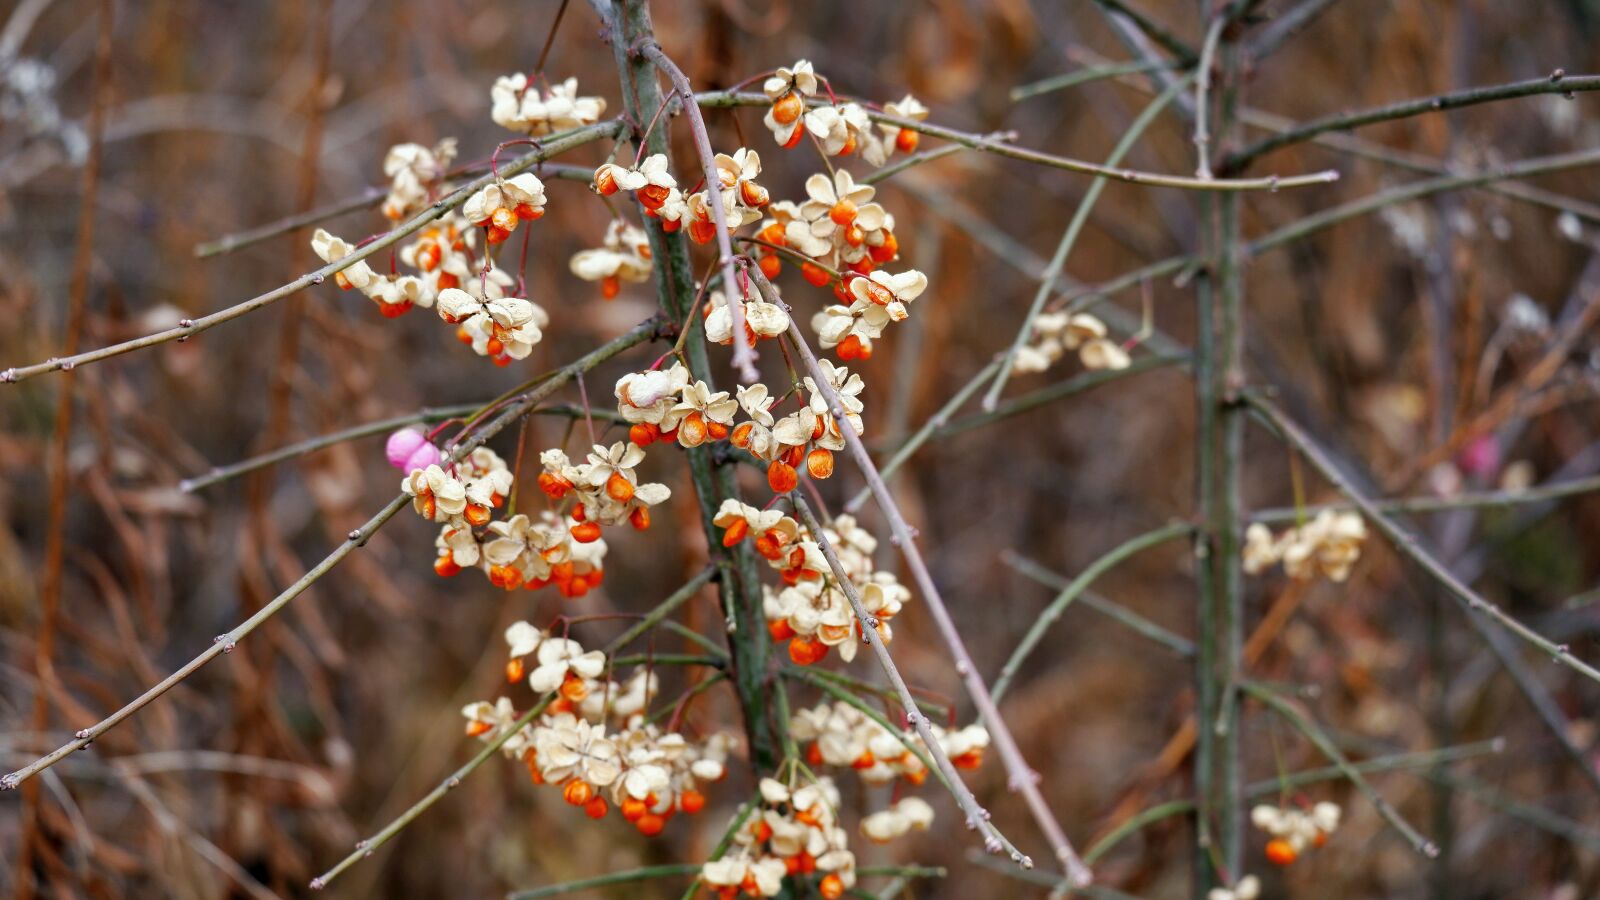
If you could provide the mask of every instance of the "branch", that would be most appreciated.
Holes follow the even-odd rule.
[[[0,790],[9,790],[79,750],[85,749],[96,739],[164,694],[217,656],[232,651],[239,642],[311,586],[366,541],[410,501],[403,491],[361,526],[351,531],[346,541],[243,623],[216,638],[208,648],[132,701],[94,725],[77,732],[74,740],[19,770],[0,778]],[[541,402],[577,373],[586,372],[606,360],[657,335],[660,323],[653,318],[561,369],[520,398],[452,451],[448,458],[453,461],[469,453]]]
[[[946,424],[937,429],[933,437],[943,438],[992,424],[1103,385],[1136,375],[1173,366],[1188,366],[1191,360],[1189,355],[1150,354],[1137,357],[1126,367],[1119,369],[1085,370],[1063,380],[1015,397],[999,404],[993,411],[977,413]]]
[[[494,739],[486,743],[479,752],[399,816],[370,837],[357,842],[355,849],[337,864],[309,883],[311,890],[322,890],[345,870],[386,843],[490,758],[513,736],[534,720],[560,693],[552,692],[545,695],[526,713]],[[715,566],[708,566],[671,594],[642,619],[606,645],[603,650],[608,656],[654,627],[679,607],[692,598],[708,583],[716,572]]]
[[[684,864],[667,864],[630,869],[538,888],[511,892],[506,895],[506,900],[537,900],[590,889],[622,884],[629,884],[656,879],[698,874],[703,869],[703,864],[688,863]]]
[[[1012,145],[989,137],[921,121],[892,116],[870,108],[863,108],[869,118],[880,123],[914,131],[982,151],[1035,164],[1141,185],[1215,192],[1268,191],[1330,183],[1338,180],[1340,174],[1332,169],[1304,175],[1282,177],[1278,176],[1244,179],[1206,179],[1162,174],[1110,167],[1072,158],[1059,156]],[[700,106],[714,108],[769,105],[771,101],[763,94],[718,91],[698,94],[694,97]],[[826,105],[829,100],[812,98],[811,106]]]
[[[1195,527],[1190,523],[1176,522],[1127,540],[1093,561],[1062,590],[1036,619],[1004,665],[992,688],[993,700],[997,703],[1002,699],[1026,658],[1043,638],[1046,631],[1064,612],[1099,576],[1135,554],[1168,541],[1193,534]]]
[[[887,647],[878,631],[879,620],[867,612],[856,588],[810,507],[798,493],[791,493],[790,501],[829,564],[836,585],[846,596],[856,616],[861,634],[872,649],[881,668],[893,687],[907,722],[919,736],[965,816],[967,828],[983,834],[986,851],[993,853],[1006,852],[1012,860],[1024,868],[1033,868],[1032,860],[1010,843],[990,821],[990,816],[963,781],[930,726],[889,653]],[[840,416],[841,428],[848,430],[850,425]],[[820,374],[812,377],[821,384]]]
[[[1264,27],[1254,41],[1249,43],[1247,50],[1252,58],[1259,60],[1273,53],[1283,43],[1303,30],[1337,0],[1304,0],[1300,4],[1275,18]]]
[[[852,456],[868,484],[891,529],[892,541],[899,549],[944,640],[955,659],[955,667],[991,736],[1007,771],[1009,788],[1022,796],[1057,857],[1075,884],[1088,884],[1093,877],[1072,848],[1038,790],[1038,775],[1030,768],[995,705],[956,628],[918,548],[911,531],[860,438],[849,424],[838,395],[821,371],[815,357],[791,315],[789,338],[825,401]],[[782,304],[781,298],[755,265],[745,269],[768,302]]]
[[[1241,399],[1253,407],[1341,493],[1350,499],[1363,516],[1385,534],[1400,553],[1410,558],[1447,590],[1469,614],[1481,614],[1548,655],[1555,661],[1567,666],[1593,680],[1600,682],[1600,671],[1574,656],[1565,645],[1558,645],[1539,634],[1472,590],[1422,547],[1418,538],[1386,514],[1371,500],[1362,494],[1319,445],[1276,406],[1255,392],[1246,392]]]
[[[1576,496],[1600,491],[1600,475],[1548,483],[1524,489],[1468,492],[1451,497],[1418,497],[1371,501],[1374,507],[1386,513],[1421,513],[1446,512],[1463,509],[1506,507]],[[1296,521],[1303,517],[1313,516],[1325,510],[1345,511],[1358,508],[1355,502],[1347,502],[1320,504],[1299,508],[1275,508],[1260,510],[1251,517],[1252,521],[1272,524]]]
[[[1094,0],[1098,5],[1107,11],[1125,18],[1136,26],[1147,36],[1165,49],[1184,64],[1196,59],[1196,51],[1164,26],[1141,11],[1134,8],[1124,0]]]
[[[742,381],[749,384],[759,380],[760,375],[755,366],[756,352],[746,340],[744,304],[746,290],[736,278],[734,270],[734,255],[722,197],[722,185],[701,109],[697,103],[686,103],[687,117],[694,143],[702,165],[716,237],[724,288],[728,293],[733,335],[733,366]],[[668,57],[653,37],[635,49],[655,64],[669,78],[680,97],[694,97],[691,83],[682,70]]]
[[[1441,176],[1454,174],[1446,162],[1426,155],[1398,149],[1361,138],[1351,134],[1334,132],[1317,135],[1311,142],[1346,154],[1429,175]],[[1592,223],[1600,223],[1600,206],[1554,192],[1515,182],[1503,182],[1478,186],[1488,191],[1561,212],[1568,212]],[[1236,111],[1238,121],[1250,127],[1275,133],[1283,133],[1299,128],[1301,123],[1289,118],[1250,107],[1239,107]],[[1113,64],[1106,58],[1080,48],[1071,48],[1068,55],[1082,58],[1082,63],[1097,69]],[[1154,93],[1141,79],[1121,78],[1121,83],[1146,93]],[[1325,0],[1308,0],[1307,7]]]
[[[940,429],[944,427],[953,413],[960,408],[995,370],[1000,362],[996,360],[989,363],[981,369],[948,400],[944,405],[901,444],[880,471],[882,477],[887,478],[891,476]],[[863,487],[856,495],[846,502],[843,509],[847,513],[855,513],[871,495],[870,487]]]
[[[1408,100],[1355,112],[1336,114],[1309,121],[1292,130],[1258,141],[1227,157],[1220,168],[1227,173],[1241,171],[1257,158],[1280,148],[1309,140],[1325,132],[1352,129],[1366,125],[1508,99],[1554,93],[1569,94],[1600,90],[1600,75],[1566,77],[1564,70],[1558,69],[1549,76],[1495,86],[1474,88]]]
[[[725,499],[740,497],[734,468],[717,465],[710,446],[686,450],[689,473],[699,506],[700,526],[721,573],[719,584],[721,607],[729,624],[725,637],[733,658],[734,682],[745,727],[749,761],[753,774],[769,770],[778,760],[769,710],[769,662],[771,642],[765,638],[761,579],[754,552],[747,541],[733,548],[723,547],[713,518]],[[645,229],[650,245],[658,304],[680,325],[679,344],[693,378],[715,384],[701,316],[695,316],[696,278],[690,262],[689,241],[682,231],[666,234],[658,217],[645,217]],[[590,0],[602,20],[619,76],[623,114],[636,124],[663,107],[657,68],[647,57],[629,51],[654,39],[647,0]],[[635,142],[644,153],[669,153],[667,130],[659,128],[634,135]],[[751,633],[763,635],[761,640],[745,639]]]
[[[1118,622],[1139,634],[1165,646],[1182,656],[1193,657],[1197,649],[1193,642],[1125,607],[1087,590],[1087,583],[1076,589],[1083,604]],[[1023,576],[1064,593],[1073,589],[1074,582],[1011,550],[1002,552],[1001,561]]]
[[[1010,93],[1010,100],[1015,103],[1045,94],[1100,80],[1182,68],[1182,63],[1166,60],[1136,61],[1106,63],[1055,76],[1013,88]]]
[[[42,363],[0,371],[0,383],[15,383],[47,372],[67,370],[137,350],[169,342],[183,340],[286,298],[310,286],[323,283],[327,278],[393,245],[464,203],[472,193],[494,181],[492,173],[470,182],[370,243],[355,250],[347,256],[270,291],[226,309],[195,319],[182,319],[177,327],[88,352],[48,360]],[[500,169],[501,177],[514,175],[549,157],[616,133],[620,125],[614,120],[572,130],[548,140],[537,150]]]

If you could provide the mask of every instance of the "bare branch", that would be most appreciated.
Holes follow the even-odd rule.
[[[99,349],[49,360],[42,363],[0,371],[0,383],[15,383],[40,374],[71,369],[137,350],[169,342],[183,340],[282,300],[310,286],[322,283],[329,277],[380,251],[385,250],[461,205],[476,191],[494,181],[496,176],[489,174],[468,183],[377,239],[353,251],[349,255],[254,298],[203,317],[181,320],[177,327]],[[615,120],[574,129],[545,141],[541,147],[500,168],[501,177],[517,174],[542,160],[590,142],[614,135],[620,126]]]
[[[726,214],[722,200],[722,184],[701,110],[697,103],[686,103],[688,122],[702,166],[716,238],[724,289],[727,293],[733,333],[733,365],[742,382],[753,383],[760,377],[755,365],[756,353],[746,338],[744,303],[746,291],[736,277],[734,269],[734,256]],[[652,39],[638,49],[669,77],[680,97],[687,98],[695,96],[687,76],[665,53],[656,40]]]
[[[1245,179],[1205,179],[1161,174],[1106,166],[1020,147],[984,136],[921,121],[892,116],[873,109],[864,109],[870,120],[961,144],[970,148],[1031,163],[1140,185],[1216,192],[1269,191],[1331,183],[1338,180],[1339,172],[1330,170],[1295,176],[1275,176]],[[768,105],[771,101],[763,94],[721,91],[696,94],[696,101],[705,108]],[[811,98],[811,105],[825,105],[828,100]]]
[[[1559,68],[1549,76],[1494,86],[1474,88],[1404,101],[1355,112],[1332,115],[1307,122],[1294,129],[1259,141],[1227,157],[1220,168],[1225,172],[1240,172],[1257,158],[1280,148],[1309,140],[1328,131],[1348,130],[1379,122],[1389,121],[1509,99],[1555,93],[1567,95],[1600,89],[1600,75],[1567,76]]]

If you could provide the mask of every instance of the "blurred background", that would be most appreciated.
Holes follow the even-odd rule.
[[[427,311],[388,321],[365,298],[325,285],[200,337],[77,370],[52,672],[36,666],[48,557],[50,443],[62,377],[50,374],[0,392],[0,769],[22,765],[132,698],[290,584],[395,493],[379,436],[340,444],[259,474],[185,495],[179,480],[295,440],[428,407],[482,401],[625,330],[655,309],[649,285],[628,285],[612,303],[566,269],[571,253],[599,243],[611,214],[580,183],[552,180],[529,260],[528,291],[553,317],[531,359],[503,370],[470,353]],[[432,574],[434,530],[406,513],[236,650],[41,779],[31,823],[17,794],[0,797],[0,891],[49,897],[301,896],[307,883],[477,750],[461,736],[460,706],[502,691],[503,628],[513,620],[650,607],[699,568],[705,555],[688,482],[674,456],[653,453],[650,475],[675,489],[654,530],[613,540],[604,588],[577,602]],[[463,161],[483,160],[508,135],[488,119],[493,78],[533,68],[559,3],[494,0],[148,0],[116,3],[82,347],[99,347],[231,305],[313,268],[307,229],[204,260],[196,244],[366,191],[391,143],[458,137]],[[1531,182],[1577,201],[1574,213],[1485,190],[1444,193],[1347,222],[1253,259],[1246,274],[1248,372],[1380,494],[1440,496],[1600,473],[1600,348],[1585,326],[1600,283],[1596,182],[1581,169]],[[1413,853],[1346,782],[1311,785],[1305,797],[1344,803],[1347,821],[1327,847],[1280,871],[1267,866],[1253,831],[1246,869],[1265,877],[1265,897],[1590,897],[1600,895],[1599,687],[1504,639],[1492,648],[1444,593],[1374,536],[1347,585],[1295,584],[1274,573],[1248,580],[1249,675],[1301,691],[1305,705],[1355,759],[1503,739],[1505,751],[1373,778],[1376,787],[1445,851],[1431,862]],[[1006,565],[1011,552],[1069,577],[1114,545],[1193,511],[1193,391],[1185,369],[1167,366],[935,440],[894,481],[978,664],[991,678],[1054,592]],[[941,123],[1084,159],[1102,159],[1150,97],[1144,80],[1102,80],[1016,102],[1013,87],[1130,54],[1096,4],[960,0],[889,4],[757,0],[656,3],[659,39],[699,87],[721,87],[805,57],[842,92],[884,103],[912,91]],[[1088,179],[978,153],[956,153],[884,184],[906,264],[927,271],[933,286],[865,364],[868,440],[891,449],[1010,341]],[[1052,629],[1003,706],[1055,810],[1081,848],[1144,807],[1192,795],[1183,734],[1193,703],[1190,661],[1078,603]],[[1240,101],[1252,110],[1301,119],[1468,86],[1595,70],[1600,4],[1340,0],[1248,72]],[[88,0],[21,1],[0,12],[0,367],[60,354],[73,275],[100,5]],[[510,762],[494,761],[328,890],[335,896],[489,896],[649,863],[703,860],[751,782],[742,770],[719,788],[707,813],[646,841],[615,817],[593,824]],[[1597,660],[1600,503],[1583,497],[1418,517],[1419,528],[1454,570],[1534,628]],[[1538,96],[1362,129],[1363,140],[1466,169],[1597,146],[1596,99]],[[1192,194],[1110,184],[1068,263],[1066,284],[1092,284],[1195,247],[1202,210]],[[1246,237],[1425,175],[1306,143],[1256,162],[1251,175],[1339,168],[1338,184],[1245,198]],[[930,788],[935,830],[883,849],[858,842],[863,864],[912,860],[949,866],[949,877],[908,886],[909,897],[1047,893],[967,861],[971,841],[948,797]],[[1181,540],[1138,555],[1097,581],[1095,591],[1186,637],[1195,636],[1195,565]],[[1180,815],[1126,838],[1097,866],[1102,883],[1141,897],[1187,897],[1193,836]],[[613,57],[588,4],[571,3],[545,70],[620,108]],[[798,198],[815,156],[776,149],[757,109],[707,113],[716,146],[758,148],[774,198]],[[1245,713],[1246,778],[1325,764],[1313,746],[1256,705]],[[922,606],[899,618],[895,655],[915,683],[952,697],[961,690]],[[1286,507],[1295,501],[1289,452],[1260,428],[1246,440],[1246,508]],[[1166,277],[1115,298],[1134,324],[1146,293],[1160,332],[1183,345],[1194,337],[1194,290]],[[1169,111],[1127,159],[1136,169],[1187,174],[1195,168],[1189,121]],[[1050,854],[992,759],[971,781],[1001,828],[1040,861]],[[1138,5],[1194,47],[1203,37],[1200,3],[1146,0]],[[719,687],[695,705],[684,727],[697,734],[740,729],[730,694]],[[596,401],[661,351],[643,347],[586,379]],[[1457,452],[1429,453],[1502,396],[1513,399]],[[386,227],[370,208],[327,223],[351,241]],[[788,269],[782,278],[803,317],[830,300]],[[1017,397],[1078,374],[1071,362],[1011,381]],[[534,418],[528,452],[568,440],[567,421]],[[709,591],[684,614],[689,626],[716,635],[720,615]],[[664,880],[592,895],[678,896],[684,882]],[[844,464],[822,491],[836,504],[861,486]],[[1308,503],[1334,498],[1310,470],[1301,474]],[[594,144],[563,160],[593,167],[608,149]],[[878,808],[845,776],[847,808]],[[598,645],[617,630],[599,622],[577,632]],[[1301,4],[1267,0],[1269,16]]]

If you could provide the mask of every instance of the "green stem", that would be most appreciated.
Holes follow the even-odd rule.
[[[1143,636],[1163,645],[1184,657],[1193,657],[1196,651],[1195,643],[1121,605],[1096,595],[1084,589],[1079,597],[1082,603]],[[1070,589],[1073,581],[1048,569],[1036,562],[1008,550],[1002,554],[1002,561],[1020,574],[1046,586],[1062,591]]]
[[[631,869],[539,888],[512,892],[507,895],[507,900],[535,900],[539,898],[552,897],[584,890],[699,873],[704,866],[697,864],[667,864]]]
[[[1142,551],[1174,539],[1192,534],[1195,528],[1187,522],[1171,524],[1129,539],[1096,559],[1065,587],[1039,615],[1011,654],[991,688],[991,693],[996,703],[1004,696],[1025,659],[1041,641],[1050,627],[1063,613],[1098,577],[1128,558]]]
[[[712,519],[724,499],[739,497],[732,467],[714,465],[709,446],[687,450],[690,473],[701,512],[701,525],[721,574],[719,586],[735,630],[727,636],[733,661],[734,684],[744,719],[751,764],[759,771],[768,771],[777,763],[776,742],[768,724],[769,643],[766,639],[759,571],[748,541],[731,550],[722,546]],[[594,0],[605,21],[621,82],[624,113],[634,122],[644,122],[662,103],[656,67],[646,56],[632,52],[656,40],[646,0],[623,0],[617,3]],[[687,238],[682,231],[670,235],[662,230],[658,218],[644,218],[655,266],[654,273],[660,305],[683,329],[702,329],[701,317],[689,315],[695,292],[695,275],[690,263]],[[711,372],[705,341],[692,334],[684,347],[688,367],[694,378],[712,383]],[[657,127],[646,137],[643,149],[646,154],[668,153],[668,127]]]
[[[1094,66],[1044,79],[1014,88],[1010,93],[1011,102],[1018,102],[1048,93],[1067,89],[1099,80],[1180,68],[1182,64],[1169,60],[1154,60],[1150,61],[1128,61]]]

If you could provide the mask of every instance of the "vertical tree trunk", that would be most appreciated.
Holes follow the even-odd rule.
[[[774,687],[769,676],[769,648],[762,611],[762,591],[754,556],[747,542],[732,549],[723,548],[711,519],[724,499],[738,496],[732,465],[718,465],[710,448],[702,447],[686,451],[708,545],[720,572],[718,583],[723,605],[734,630],[729,634],[734,683],[744,717],[751,762],[760,771],[770,770],[777,761],[767,693]],[[624,113],[642,130],[659,109],[662,99],[656,67],[631,49],[654,38],[647,0],[622,0],[612,5],[606,17],[619,72]],[[654,278],[662,310],[682,327],[700,330],[701,321],[687,321],[696,291],[686,238],[682,232],[667,235],[656,218],[644,218],[655,266]],[[693,335],[684,344],[692,376],[713,383],[704,340]],[[645,153],[668,153],[668,117],[662,120],[646,140]]]

